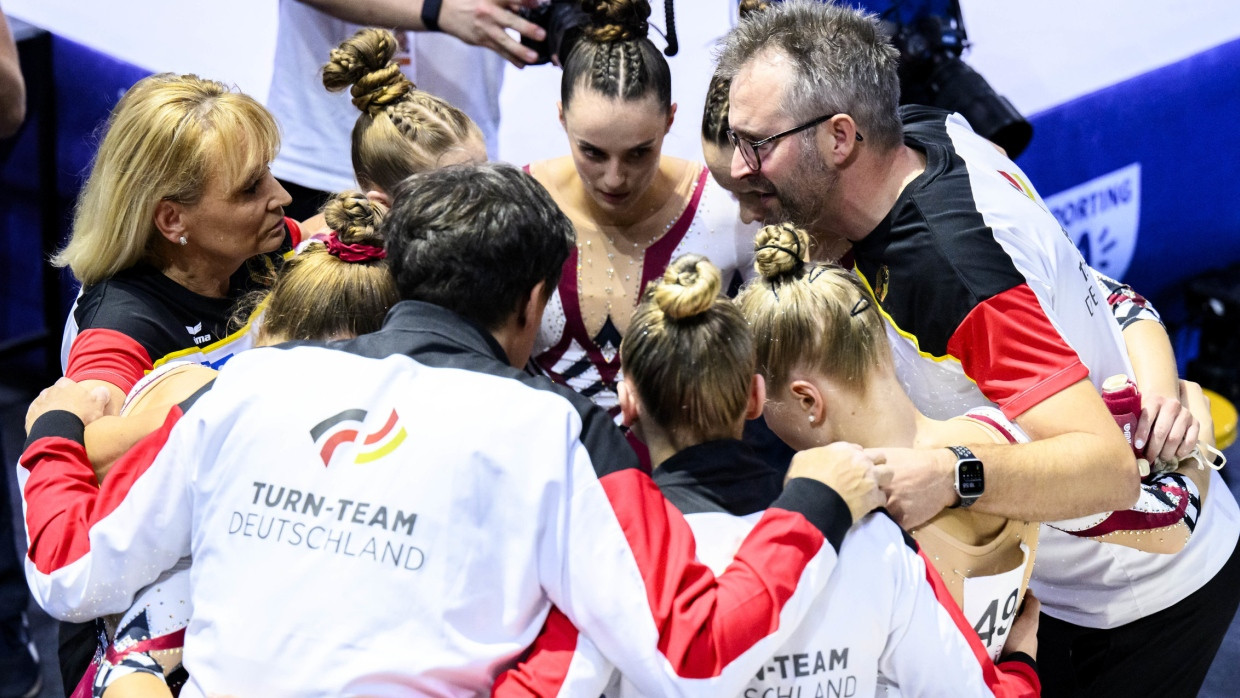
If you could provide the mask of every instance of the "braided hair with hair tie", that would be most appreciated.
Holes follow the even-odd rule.
[[[809,257],[808,252],[811,243],[807,232],[789,223],[764,226],[755,236],[755,268],[762,277],[773,280],[792,274],[797,276],[802,272]]]
[[[663,111],[671,111],[671,85],[670,70],[664,57],[647,38],[651,8],[648,0],[586,0],[582,8],[589,17],[589,22],[581,28],[581,37],[566,56],[561,56],[564,70],[561,86],[561,102],[567,109],[577,88],[584,87],[594,90],[607,97],[628,100],[640,100],[653,92]]]
[[[328,64],[323,67],[323,84],[330,91],[339,91],[349,86],[353,104],[364,113],[375,116],[386,107],[399,101],[415,87],[393,60],[398,46],[396,38],[390,31],[368,28],[363,29],[331,51]]]
[[[395,35],[386,30],[367,28],[359,31],[331,52],[331,59],[323,68],[323,84],[329,91],[339,91],[349,86],[354,105],[361,111],[352,133],[352,157],[355,177],[363,187],[391,192],[409,175],[437,167],[447,151],[485,145],[483,135],[465,114],[442,99],[416,89],[393,59],[399,46]]]
[[[648,19],[652,10],[647,0],[588,0],[583,3],[583,8],[590,17],[590,23],[583,30],[584,35],[591,40],[602,43],[626,41],[645,38],[649,28]]]

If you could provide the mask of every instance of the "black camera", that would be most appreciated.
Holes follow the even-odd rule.
[[[521,43],[537,52],[539,57],[532,64],[537,65],[549,63],[554,55],[561,62],[568,56],[580,35],[583,28],[589,21],[589,15],[582,9],[580,0],[554,0],[532,8],[524,7],[518,12],[522,17],[546,30],[546,38],[542,41],[532,41],[522,36]]]
[[[1003,148],[1013,160],[1028,146],[1033,134],[1032,126],[1007,99],[997,94],[984,78],[965,63],[960,57],[968,43],[958,2],[952,1],[948,15],[929,15],[920,17],[910,24],[897,25],[892,37],[893,43],[901,53],[900,69],[901,103],[929,105],[960,112],[976,132]]]

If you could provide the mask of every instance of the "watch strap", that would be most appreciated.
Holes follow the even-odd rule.
[[[423,0],[420,17],[424,26],[427,31],[440,31],[439,18],[442,4],[442,0]]]
[[[948,446],[947,448],[953,452],[957,457],[957,459],[976,459],[976,457],[971,450],[963,446]]]
[[[948,450],[952,451],[957,458],[953,480],[953,486],[957,493],[958,501],[947,508],[969,508],[981,495],[967,496],[960,492],[959,473],[960,461],[965,460],[974,460],[980,462],[976,457],[971,450],[963,446],[947,446]]]

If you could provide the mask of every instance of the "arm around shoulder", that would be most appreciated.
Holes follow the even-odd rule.
[[[548,550],[550,576],[542,577],[548,596],[644,694],[716,696],[738,693],[767,657],[760,649],[787,637],[798,625],[835,567],[839,542],[854,519],[849,501],[823,484],[817,471],[832,462],[859,470],[858,481],[870,477],[870,484],[858,483],[857,489],[878,499],[872,464],[857,447],[828,449],[801,464],[802,476],[790,480],[783,495],[769,508],[739,548],[730,567],[717,577],[697,559],[694,535],[681,514],[665,500],[648,475],[635,467],[596,471],[583,447],[578,449],[573,470],[578,473],[597,472],[598,487],[577,487],[566,503],[574,523]],[[634,617],[635,608],[648,617]]]
[[[1134,455],[1094,386],[1087,380],[1081,380],[1043,400],[1016,417],[1015,421],[1034,441],[1024,444],[975,446],[975,453],[985,464],[986,492],[975,505],[979,511],[1032,521],[1055,520],[1129,508],[1136,502],[1139,492],[1139,475]]]

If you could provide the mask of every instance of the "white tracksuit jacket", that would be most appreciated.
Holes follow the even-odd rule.
[[[606,414],[581,396],[506,366],[502,349],[488,333],[437,306],[407,301],[392,309],[381,332],[326,347],[302,344],[254,350],[234,357],[214,383],[170,413],[164,426],[120,460],[100,487],[82,445],[83,423],[69,412],[51,411],[34,424],[20,467],[29,542],[27,576],[38,602],[57,619],[80,619],[124,611],[139,590],[185,555],[191,555],[193,616],[185,640],[184,663],[192,679],[182,695],[482,695],[537,637],[553,603],[645,692],[660,695],[718,695],[738,692],[811,607],[832,571],[851,516],[839,496],[816,481],[793,480],[736,553],[739,566],[718,577],[696,560],[692,530],[658,491]]]

